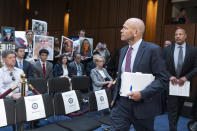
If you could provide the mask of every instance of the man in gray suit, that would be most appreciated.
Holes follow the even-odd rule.
[[[33,77],[36,78],[43,78],[47,80],[48,80],[48,79],[53,77],[53,67],[52,63],[51,63],[47,61],[48,55],[49,54],[48,50],[44,49],[42,49],[39,51],[40,59],[41,60],[34,62],[36,63],[33,63],[32,67],[33,73]]]

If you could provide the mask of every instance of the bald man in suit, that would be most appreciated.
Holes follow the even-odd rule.
[[[113,100],[111,104],[113,106],[111,114],[112,127],[112,131],[129,131],[131,123],[137,131],[154,131],[154,117],[162,112],[161,106],[160,91],[167,86],[168,80],[166,73],[165,63],[163,57],[161,48],[157,45],[147,42],[142,39],[145,28],[144,22],[137,18],[130,18],[125,22],[121,31],[121,41],[125,41],[129,44],[121,49],[120,53],[118,71],[118,76],[117,81],[114,88],[113,95]],[[123,96],[121,90],[121,84],[122,80],[121,79],[121,74],[124,72],[139,72],[148,74],[152,74],[155,76],[155,80],[143,90],[141,91],[132,92],[128,93],[128,96]]]

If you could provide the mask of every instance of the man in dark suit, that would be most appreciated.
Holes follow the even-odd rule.
[[[52,63],[51,63],[47,61],[48,55],[49,54],[48,50],[44,49],[42,49],[39,51],[40,59],[41,60],[39,60],[34,63],[33,63],[32,67],[33,73],[33,77],[36,78],[43,78],[47,80],[50,78],[53,78],[53,67]]]
[[[16,62],[15,67],[22,69],[26,75],[27,79],[32,78],[33,77],[31,64],[27,61],[24,59],[25,53],[25,48],[23,47],[18,47],[15,49],[16,57]]]
[[[177,43],[168,46],[165,48],[164,49],[164,56],[165,58],[168,71],[168,75],[169,79],[172,84],[177,84],[180,86],[182,86],[186,81],[190,81],[192,78],[197,72],[197,61],[196,56],[197,58],[197,52],[196,48],[186,43],[185,41],[187,37],[187,35],[184,29],[182,28],[177,28],[175,32],[175,42]],[[184,103],[185,98],[184,97],[168,95],[168,111],[169,111],[168,115],[170,131],[177,131],[177,122],[181,112],[182,107]]]
[[[78,53],[77,52],[74,56],[74,61],[70,63],[69,64],[68,72],[69,72],[68,76],[71,77],[76,76],[80,76],[85,75],[84,66],[81,62],[80,64],[81,60],[81,55]]]
[[[110,106],[113,106],[111,114],[112,127],[112,131],[129,131],[130,125],[133,124],[136,131],[153,131],[154,125],[154,119],[155,115],[161,114],[161,109],[160,90],[164,88],[167,85],[168,81],[166,74],[165,62],[163,60],[161,52],[162,52],[160,47],[156,45],[142,40],[143,35],[145,28],[144,22],[137,18],[130,18],[125,22],[121,31],[121,40],[130,43],[121,49],[119,60],[118,72],[118,76],[117,81],[114,87],[113,96],[113,100]],[[127,97],[120,95],[122,94],[121,89],[121,74],[124,72],[139,72],[151,74],[155,75],[155,80],[142,91],[130,92]]]

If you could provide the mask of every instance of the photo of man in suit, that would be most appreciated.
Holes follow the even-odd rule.
[[[175,44],[170,45],[164,48],[164,55],[166,62],[168,73],[168,77],[170,81],[173,85],[177,84],[180,86],[185,85],[183,84],[187,81],[190,81],[197,72],[197,49],[194,47],[186,43],[185,41],[187,37],[187,35],[185,29],[181,28],[177,28],[175,32],[175,37],[174,35],[175,40]],[[168,95],[168,111],[169,111],[168,115],[170,131],[177,131],[177,124],[185,99],[185,98],[180,96],[176,96]]]
[[[23,70],[26,75],[27,79],[32,78],[33,77],[31,64],[27,61],[24,59],[25,53],[25,47],[18,47],[15,49],[16,57],[16,62],[15,67],[17,67]]]
[[[154,131],[154,117],[162,112],[161,106],[160,91],[167,86],[168,80],[166,73],[165,61],[164,60],[161,53],[162,53],[161,48],[157,45],[147,42],[142,39],[145,28],[144,22],[140,19],[136,18],[130,18],[124,23],[123,27],[120,32],[121,32],[121,41],[125,41],[129,44],[122,48],[120,52],[118,71],[118,76],[117,81],[114,87],[113,96],[113,100],[111,104],[112,108],[111,115],[112,131],[129,131],[131,123],[137,131]],[[138,72],[155,75],[155,80],[142,91],[135,91],[137,92],[131,91],[126,98],[126,96],[122,96],[120,91],[122,87],[121,86],[121,74],[124,72],[134,72],[132,73]]]
[[[32,67],[33,73],[33,77],[36,78],[43,78],[47,80],[50,78],[53,78],[53,67],[52,63],[51,63],[47,61],[48,55],[49,53],[47,49],[42,49],[39,51],[40,59],[41,60],[34,62],[36,63],[33,63]]]

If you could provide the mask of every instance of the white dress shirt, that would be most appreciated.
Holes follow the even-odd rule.
[[[186,50],[186,43],[185,42],[181,45],[180,45],[176,43],[175,44],[174,55],[174,59],[175,69],[177,69],[178,60],[179,50],[180,50],[179,46],[182,46],[183,54],[183,62],[184,62]]]
[[[62,65],[63,71],[63,76],[68,76],[68,72],[67,65],[65,68],[64,65]]]
[[[24,74],[23,70],[22,70],[18,68],[14,67],[14,70],[12,71],[9,71],[6,65],[1,68],[0,69],[0,94],[2,94],[9,89],[17,85],[19,84],[17,83],[20,83],[22,79],[21,78],[21,74]],[[9,94],[8,95],[7,97],[11,97],[14,93],[20,93],[21,89],[21,88],[22,87],[18,88],[13,91]],[[10,73],[12,72],[12,76]],[[13,80],[14,79],[16,80]],[[27,89],[26,90],[27,92]]]
[[[135,44],[132,45],[133,50],[132,48],[131,55],[131,63],[130,67],[131,69],[131,73],[133,71],[133,67],[136,55],[138,51],[138,49],[142,41],[142,39],[138,40]],[[125,72],[126,59],[127,53],[126,54],[123,61],[121,69],[122,74],[124,72]],[[129,44],[129,47],[127,51],[128,53],[128,51],[131,46]]]

